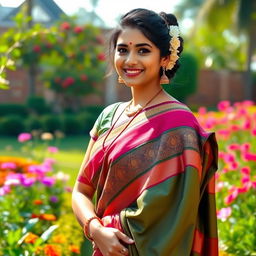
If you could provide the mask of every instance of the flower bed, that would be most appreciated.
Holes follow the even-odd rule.
[[[219,169],[216,175],[216,189],[218,226],[220,241],[220,246],[222,250],[233,255],[256,255],[256,249],[255,245],[256,237],[255,229],[256,223],[256,213],[255,209],[256,203],[256,107],[253,102],[247,101],[232,105],[227,100],[219,103],[218,108],[219,112],[207,112],[205,108],[201,108],[198,113],[198,119],[205,129],[215,130],[219,146]]]
[[[70,200],[70,195],[71,189],[65,185],[68,178],[66,174],[54,171],[54,160],[49,158],[40,163],[28,159],[6,156],[8,157],[0,157],[0,210],[1,214],[0,223],[0,255],[7,256],[27,255],[28,256],[36,255],[43,256],[80,255],[80,247],[83,237],[81,231],[74,221],[69,202],[67,205],[66,200]]]

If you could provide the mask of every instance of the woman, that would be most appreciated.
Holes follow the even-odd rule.
[[[179,66],[178,60],[183,48],[176,18],[172,14],[157,13],[144,9],[135,9],[123,16],[119,26],[113,33],[110,39],[110,48],[115,68],[119,76],[119,82],[131,88],[132,98],[130,102],[119,102],[106,107],[100,115],[90,133],[91,139],[73,191],[73,210],[78,220],[83,227],[86,237],[92,241],[94,246],[94,255],[113,256],[119,255],[142,256],[182,256],[197,255],[218,256],[218,247],[214,185],[214,174],[217,169],[217,146],[214,134],[203,131],[188,107],[178,101],[163,91],[160,84],[169,82],[168,79],[173,77]],[[95,195],[95,206],[91,201]]]

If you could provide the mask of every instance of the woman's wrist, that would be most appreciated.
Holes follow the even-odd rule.
[[[84,234],[86,238],[92,241],[93,241],[93,236],[95,232],[95,230],[96,230],[103,226],[103,222],[102,221],[99,217],[95,216],[93,216],[87,220],[84,226]]]
[[[91,221],[89,225],[89,235],[93,241],[95,237],[95,235],[97,234],[97,230],[98,232],[101,227],[102,229],[103,224],[101,220],[101,222],[97,219],[95,219]]]

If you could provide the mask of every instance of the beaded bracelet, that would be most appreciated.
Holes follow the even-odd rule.
[[[85,236],[88,240],[93,241],[93,240],[90,235],[90,231],[89,226],[91,221],[95,219],[96,219],[101,223],[99,224],[104,225],[102,221],[99,217],[95,216],[94,216],[90,218],[86,221],[86,222],[83,229],[84,233]]]

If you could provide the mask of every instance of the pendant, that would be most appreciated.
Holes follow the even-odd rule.
[[[135,114],[143,109],[141,106],[136,106],[138,107],[133,107],[135,108],[131,110],[129,109],[125,109],[125,114],[129,117],[136,115]]]

